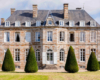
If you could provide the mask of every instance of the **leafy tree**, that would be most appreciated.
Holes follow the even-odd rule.
[[[11,53],[9,49],[7,49],[7,51],[5,55],[2,67],[3,72],[4,71],[14,71],[15,69],[15,67],[13,59]]]
[[[94,52],[92,52],[89,58],[87,66],[87,70],[90,71],[95,71],[99,70],[99,65],[96,57]]]
[[[31,47],[29,51],[26,63],[25,68],[25,72],[31,72],[29,73],[33,72],[37,72],[38,70],[37,62],[35,57],[35,53],[32,46]]]
[[[70,46],[69,49],[67,57],[65,66],[65,70],[69,72],[69,73],[73,73],[78,72],[79,69],[78,66],[75,55],[74,50],[72,46]]]

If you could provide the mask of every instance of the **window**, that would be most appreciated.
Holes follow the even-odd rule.
[[[26,42],[31,42],[31,32],[26,32],[25,38]]]
[[[15,61],[20,61],[20,49],[15,49]]]
[[[85,49],[80,49],[80,61],[85,61]]]
[[[64,26],[64,21],[62,20],[59,21],[59,26]]]
[[[36,21],[36,26],[41,26],[41,21]]]
[[[90,26],[92,27],[96,27],[96,22],[94,21],[90,21]]]
[[[86,66],[81,66],[79,67],[84,69],[85,67]]]
[[[20,25],[20,21],[15,21],[15,27],[19,27]]]
[[[85,26],[85,21],[80,21],[80,26],[83,27]]]
[[[64,41],[65,35],[65,33],[64,32],[60,32],[60,41]]]
[[[20,68],[20,66],[15,66],[15,68]]]
[[[40,32],[36,32],[35,35],[35,40],[36,42],[40,42]]]
[[[52,31],[48,31],[47,34],[47,41],[52,41]]]
[[[4,35],[4,42],[10,42],[10,36],[9,32],[5,32]]]
[[[20,42],[20,33],[19,32],[15,32],[15,40],[16,42]]]
[[[95,31],[91,31],[91,42],[96,42],[96,32]]]
[[[48,25],[52,25],[52,21],[50,19],[48,22]]]
[[[5,27],[10,27],[10,21],[5,21]]]
[[[69,21],[69,26],[72,27],[74,26],[74,21]]]
[[[74,42],[74,33],[72,31],[70,34],[70,41],[73,42]]]
[[[4,49],[4,57],[7,51],[7,49]]]
[[[96,49],[91,49],[91,52],[94,52],[96,56]]]
[[[38,48],[36,51],[36,60],[39,61],[40,61],[40,50]]]
[[[85,32],[80,32],[80,40],[81,42],[85,42]]]
[[[31,26],[31,22],[27,22],[26,20],[25,25],[26,27],[30,27]]]
[[[29,51],[29,49],[26,49],[25,51],[26,55],[25,56],[27,62],[27,58]]]
[[[64,50],[62,48],[60,51],[60,61],[64,61]]]

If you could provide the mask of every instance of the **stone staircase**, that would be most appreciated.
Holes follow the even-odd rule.
[[[46,65],[42,68],[44,69],[53,70],[57,70],[57,67],[54,65]]]

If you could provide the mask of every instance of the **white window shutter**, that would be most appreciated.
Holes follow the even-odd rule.
[[[42,64],[46,64],[46,52],[42,52]]]
[[[31,42],[31,33],[30,32],[26,32],[26,34],[25,38],[27,42]]]
[[[7,38],[7,33],[5,31],[4,36],[4,42],[6,42]]]
[[[54,52],[54,64],[57,64],[57,52]]]

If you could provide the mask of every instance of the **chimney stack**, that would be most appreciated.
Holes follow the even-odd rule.
[[[68,19],[68,3],[65,3],[64,6],[64,19]]]
[[[76,10],[81,10],[81,8],[76,8]]]
[[[1,24],[2,26],[5,22],[5,19],[3,18],[1,18]]]
[[[36,18],[37,16],[37,12],[38,10],[37,5],[33,5],[33,18]]]
[[[15,12],[15,8],[11,8],[11,15]]]

